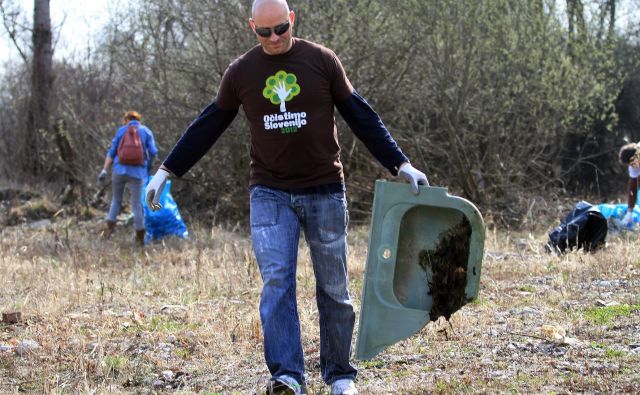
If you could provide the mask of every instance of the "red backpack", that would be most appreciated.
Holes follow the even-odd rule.
[[[117,154],[120,164],[131,165],[136,165],[140,166],[144,164],[144,151],[141,139],[136,125],[129,125],[121,139],[117,150]]]

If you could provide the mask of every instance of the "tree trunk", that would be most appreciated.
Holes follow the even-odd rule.
[[[609,11],[609,22],[608,39],[614,39],[615,37],[615,31],[616,9],[616,0],[610,0],[608,1]]]
[[[42,171],[44,163],[39,154],[39,148],[42,143],[41,135],[49,131],[50,127],[50,103],[53,80],[52,63],[53,54],[50,9],[50,0],[34,0],[34,14],[32,39],[33,47],[33,53],[31,83],[31,104],[27,120],[26,151],[24,167],[27,172],[36,175]]]
[[[584,15],[584,6],[581,0],[566,0],[566,9],[568,21],[569,33],[570,37],[574,40],[578,41],[583,42],[586,36],[586,27]]]

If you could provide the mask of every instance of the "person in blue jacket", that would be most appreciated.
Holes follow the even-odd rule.
[[[98,182],[103,182],[106,178],[109,169],[113,164],[112,183],[112,198],[109,212],[106,218],[106,228],[104,232],[104,237],[109,238],[115,229],[117,216],[121,209],[123,195],[125,186],[128,185],[131,197],[131,209],[134,216],[135,240],[138,245],[143,246],[145,239],[144,215],[141,201],[143,186],[149,175],[154,159],[158,152],[152,130],[141,123],[141,115],[136,111],[130,110],[125,113],[123,126],[119,127],[114,137],[110,148],[106,155],[103,167],[98,176]],[[144,161],[143,165],[129,165],[120,163],[117,153],[122,137],[131,125],[136,127],[143,147]]]
[[[285,0],[254,0],[248,25],[259,43],[230,64],[222,78],[215,100],[192,122],[147,186],[146,201],[153,210],[159,207],[158,200],[169,175],[182,176],[207,152],[236,116],[241,105],[249,122],[251,135],[249,196],[252,247],[264,282],[259,306],[264,338],[264,357],[272,378],[266,393],[305,394],[306,390],[305,367],[296,297],[296,269],[299,240],[302,233],[309,248],[316,281],[316,301],[319,313],[320,335],[319,366],[324,382],[331,386],[332,395],[354,395],[358,392],[354,383],[358,369],[349,361],[355,316],[348,288],[347,247],[346,241],[348,218],[344,176],[334,115],[336,108],[356,135],[383,166],[394,176],[399,175],[409,180],[415,194],[419,193],[419,184],[428,185],[427,176],[412,166],[378,115],[351,84],[339,59],[333,51],[321,45],[292,36],[295,15]]]

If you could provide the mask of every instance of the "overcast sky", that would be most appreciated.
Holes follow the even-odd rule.
[[[119,0],[50,0],[52,24],[56,29],[56,40],[55,57],[61,57],[74,52],[82,52],[93,37],[104,25],[108,19],[110,10]],[[13,45],[9,40],[4,29],[0,33],[0,62],[5,62],[9,57],[17,58],[18,54]],[[17,3],[28,18],[29,23],[31,23],[33,12],[33,0],[9,0],[9,2]]]

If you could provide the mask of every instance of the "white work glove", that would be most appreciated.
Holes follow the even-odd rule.
[[[100,183],[104,182],[107,176],[107,171],[104,169],[102,169],[97,178],[97,182]]]
[[[147,206],[153,211],[159,210],[163,207],[159,202],[161,195],[166,183],[170,173],[163,169],[159,169],[148,184],[146,188],[145,194]]]
[[[626,227],[633,225],[634,221],[633,222],[633,217],[632,212],[627,211],[622,221],[622,224]]]
[[[408,180],[412,187],[413,192],[415,195],[419,195],[419,189],[418,184],[422,185],[429,186],[429,183],[425,174],[422,172],[414,168],[409,162],[405,162],[399,169],[399,173],[398,174]]]

